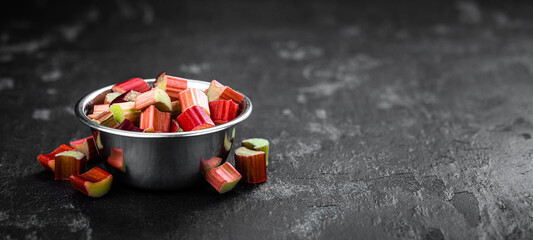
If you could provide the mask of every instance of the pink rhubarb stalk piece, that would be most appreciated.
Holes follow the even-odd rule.
[[[114,168],[122,172],[126,172],[126,170],[123,159],[123,150],[121,149],[115,148],[111,148],[111,154],[109,158],[108,156],[107,163],[110,165]]]
[[[234,101],[235,103],[239,104],[243,101],[244,97],[244,96],[231,88],[227,86],[226,86],[224,90],[221,94],[219,98],[221,99],[230,100]]]
[[[164,91],[166,91],[167,81],[167,77],[166,72],[162,72],[162,73],[158,75],[158,76],[153,84],[154,89],[155,88],[158,88]]]
[[[177,117],[177,121],[180,127],[185,131],[191,131],[204,129],[214,127],[215,125],[211,119],[207,114],[202,107],[196,106],[192,106],[185,111]]]
[[[74,174],[78,175],[85,170],[86,159],[85,154],[79,151],[73,150],[71,151],[66,151],[59,153],[55,155],[55,180],[69,180],[70,175]]]
[[[87,161],[89,161],[98,158],[99,156],[93,136],[91,136],[85,138],[73,141],[70,142],[70,146],[77,150],[78,151],[82,152],[86,155]]]
[[[227,162],[215,168],[210,168],[205,175],[205,179],[221,194],[225,193],[233,189],[236,185],[241,179],[241,174],[228,162]]]
[[[147,132],[170,132],[171,120],[169,112],[162,112],[156,109],[154,105],[150,105],[150,106],[141,112],[140,123],[140,128]]]
[[[122,94],[118,92],[109,92],[111,93],[107,93],[104,100],[104,104],[108,104],[110,103],[116,98]]]
[[[168,75],[166,75],[167,81],[166,90],[165,90],[172,100],[178,99],[178,94],[188,88],[188,83],[186,79]]]
[[[141,93],[148,91],[151,89],[149,85],[143,79],[139,78],[132,78],[128,80],[117,84],[112,87],[112,90],[115,92],[124,93],[129,90],[134,90]]]
[[[197,106],[201,107],[205,110],[208,115],[210,114],[209,110],[209,106],[208,104],[209,102],[207,96],[204,92],[199,89],[195,88],[190,88],[188,89],[183,91],[178,94],[178,97],[180,105],[182,112],[184,112],[189,108],[193,106]]]
[[[158,88],[154,88],[151,90],[143,93],[137,96],[135,100],[135,109],[138,110],[142,110],[146,108],[151,105],[155,105],[160,111],[169,112],[173,111],[172,110],[171,100],[166,92]]]
[[[223,85],[218,82],[219,81],[213,80],[210,85],[207,91],[208,100],[211,101],[222,99],[223,100],[231,100],[238,104],[244,99],[244,96],[231,88]]]
[[[209,169],[217,167],[221,164],[222,160],[222,158],[214,156],[207,160],[206,160],[203,158],[201,158],[200,163],[200,173],[204,176]]]
[[[95,198],[100,197],[108,193],[112,185],[113,177],[111,174],[105,171],[98,167],[95,167],[85,173],[80,175],[78,174],[70,176],[70,180],[74,188],[79,191],[90,197],[94,197]]]
[[[88,115],[89,118],[92,119],[93,119],[101,113],[109,110],[109,104],[98,104],[93,106],[93,113]]]
[[[242,178],[243,182],[250,183],[259,183],[267,181],[267,176],[266,163],[265,152],[259,151],[250,150],[245,147],[241,147],[236,149],[234,154],[235,158],[235,166],[237,170],[242,174]]]
[[[75,149],[65,144],[62,144],[62,145],[52,152],[47,154],[43,154],[39,155],[37,159],[41,166],[45,169],[49,171],[54,172],[55,170],[55,158],[56,154],[67,151],[71,151],[75,150]]]
[[[178,120],[172,119],[171,122],[171,128],[170,132],[178,132],[180,129],[180,127],[177,121]]]
[[[117,103],[127,102],[131,102],[135,101],[135,98],[141,93],[134,90],[129,90],[124,93],[120,95],[111,101],[109,105],[111,105]]]
[[[99,114],[94,118],[92,120],[97,123],[101,125],[106,126],[113,128],[119,127],[118,126],[119,124],[115,119],[113,115],[113,113],[108,110],[109,111],[105,111]]]
[[[211,118],[215,124],[223,124],[228,122],[236,118],[239,106],[231,100],[216,100],[209,102],[209,106],[211,114],[210,115]]]
[[[141,129],[135,126],[130,120],[126,119],[123,119],[125,120],[116,128],[118,129],[127,131],[142,132],[143,132],[143,129]]]

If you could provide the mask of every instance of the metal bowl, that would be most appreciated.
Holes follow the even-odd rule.
[[[199,171],[201,163],[216,157],[221,158],[223,164],[231,150],[234,142],[236,125],[243,121],[251,114],[252,104],[249,98],[245,96],[239,107],[239,114],[237,118],[227,123],[210,128],[196,131],[172,133],[143,133],[120,130],[100,125],[90,120],[87,116],[93,105],[103,103],[104,96],[111,91],[111,85],[95,91],[81,98],[75,106],[75,112],[78,119],[90,128],[95,139],[100,148],[99,153],[107,168],[113,175],[119,181],[138,188],[153,190],[175,190],[193,186],[203,180]],[[208,88],[209,82],[193,80],[188,80],[188,86],[203,90]],[[151,85],[155,79],[148,79],[144,80]]]

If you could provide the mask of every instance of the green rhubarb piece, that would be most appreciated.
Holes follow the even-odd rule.
[[[106,94],[105,98],[105,102],[103,103],[107,103],[107,104],[112,102],[115,98],[121,95],[121,93],[117,92],[113,92]]]
[[[132,123],[137,122],[139,121],[140,115],[140,111],[136,110],[135,107],[135,103],[133,102],[121,102],[123,103],[118,103],[111,105],[109,111],[113,113],[113,116],[118,123],[121,124],[124,120],[125,119],[129,119]]]
[[[265,153],[266,164],[268,165],[268,160],[269,144],[268,140],[260,138],[251,138],[253,139],[249,139],[243,140],[241,144],[245,147],[249,149],[257,151],[261,151]]]

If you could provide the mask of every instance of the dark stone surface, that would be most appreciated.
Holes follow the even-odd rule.
[[[414,1],[410,2],[364,1],[360,2],[300,1],[173,1],[153,3],[148,1],[78,2],[41,0],[0,6],[0,113],[2,143],[0,147],[0,238],[5,239],[212,239],[503,239],[533,239],[532,189],[533,117],[533,4],[523,1]],[[272,143],[267,183],[255,185],[239,184],[234,191],[220,196],[206,184],[198,188],[172,192],[153,192],[134,189],[115,183],[110,193],[99,199],[90,199],[72,189],[70,183],[57,181],[37,163],[36,157],[72,140],[88,136],[90,131],[73,116],[73,105],[84,93],[133,77],[154,78],[161,70],[179,76],[204,80],[216,79],[245,93],[254,103],[253,115],[238,128],[237,140],[253,137],[267,138]]]

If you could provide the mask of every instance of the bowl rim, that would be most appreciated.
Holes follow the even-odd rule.
[[[243,101],[245,105],[244,111],[236,118],[229,122],[210,128],[199,130],[186,132],[166,133],[152,133],[136,132],[116,129],[100,125],[88,118],[85,112],[85,106],[97,96],[110,89],[115,85],[109,85],[89,93],[79,99],[74,108],[75,114],[79,121],[93,129],[108,133],[127,137],[142,138],[178,138],[204,135],[228,129],[238,124],[250,116],[252,109],[252,103],[248,97],[241,92],[237,91],[244,96]],[[191,79],[183,78],[192,83],[209,86],[210,82]],[[156,80],[152,78],[153,79],[142,79],[148,83],[152,83]]]

